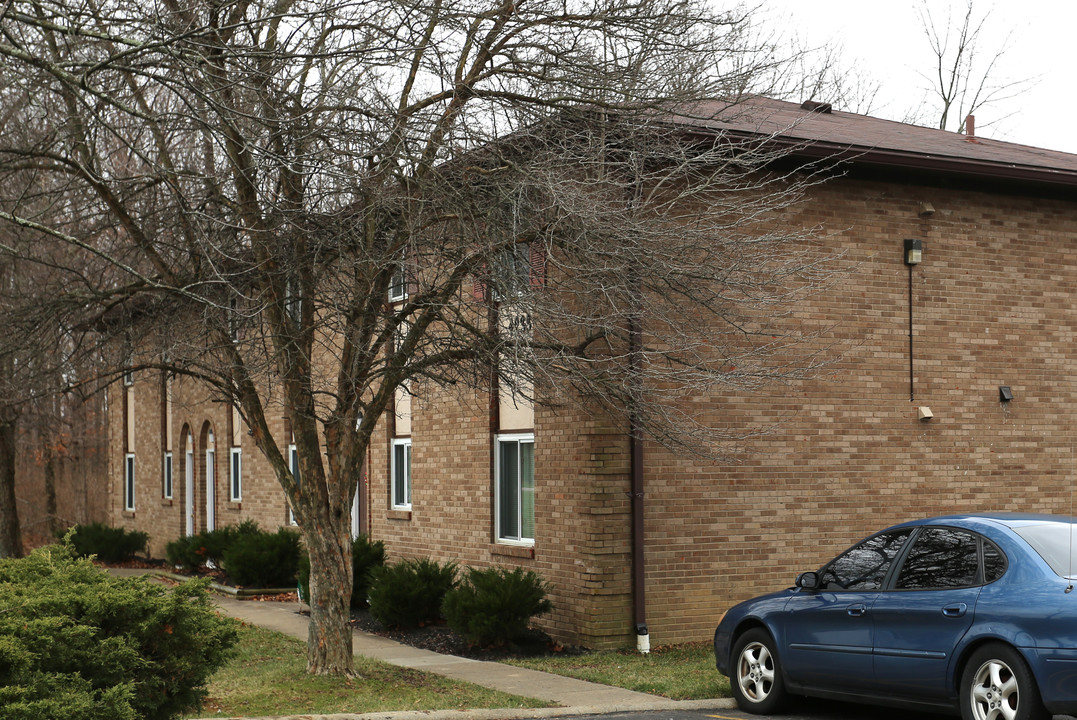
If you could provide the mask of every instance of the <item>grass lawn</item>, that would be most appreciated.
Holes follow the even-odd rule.
[[[708,642],[674,646],[656,647],[647,655],[628,650],[589,653],[576,656],[559,656],[508,661],[514,665],[667,697],[678,700],[703,699],[730,697],[728,679],[718,673],[714,665],[713,646]]]
[[[306,675],[306,646],[304,642],[272,631],[250,626],[242,626],[235,656],[211,678],[208,689],[209,695],[201,711],[188,717],[282,715],[297,714],[360,713],[396,710],[413,710],[547,707],[544,702],[489,690],[423,672],[356,657],[356,679],[338,679]]]

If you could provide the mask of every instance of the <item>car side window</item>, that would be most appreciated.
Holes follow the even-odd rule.
[[[867,591],[876,590],[880,588],[893,561],[909,537],[911,530],[899,530],[880,534],[868,539],[834,559],[821,572],[820,587],[825,590],[848,590]]]
[[[970,587],[977,583],[979,567],[978,536],[969,532],[950,528],[930,527],[922,530],[908,553],[895,584],[895,589],[917,589],[921,590]]]
[[[1007,567],[1006,557],[996,545],[984,538],[983,543],[984,583],[990,583],[1002,577]]]

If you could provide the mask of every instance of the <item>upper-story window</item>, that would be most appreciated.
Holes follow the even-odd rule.
[[[390,279],[389,292],[389,302],[399,302],[408,298],[408,280],[406,264],[402,259],[394,264],[393,272]]]

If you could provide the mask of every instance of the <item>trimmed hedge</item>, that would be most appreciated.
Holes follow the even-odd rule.
[[[100,561],[107,563],[121,562],[130,559],[137,554],[145,554],[149,537],[147,533],[140,531],[129,531],[122,528],[115,528],[100,522],[83,525],[76,525],[67,532],[66,537],[77,556],[82,557],[96,556]]]
[[[375,567],[371,572],[370,603],[370,614],[384,625],[391,627],[416,627],[441,619],[441,606],[446,593],[455,586],[458,566],[453,561],[443,565],[428,559],[406,560],[390,566]]]
[[[258,588],[295,588],[300,555],[300,533],[282,527],[277,533],[258,532],[239,535],[223,553],[222,566],[233,582],[239,586]]]
[[[262,533],[254,520],[247,520],[238,525],[227,526],[210,531],[204,531],[193,536],[177,538],[166,545],[166,557],[169,563],[186,571],[193,572],[210,563],[218,567],[222,565],[224,556],[233,543],[241,537]]]
[[[531,617],[552,610],[552,603],[546,598],[550,587],[536,572],[517,568],[510,572],[502,567],[485,569],[469,569],[465,580],[446,595],[442,607],[443,613],[450,627],[472,644],[484,646],[509,644],[518,638],[527,630]]]
[[[137,578],[114,578],[85,559],[77,559],[69,546],[51,546],[34,551],[28,558],[0,560],[0,702],[5,720],[167,720],[198,709],[205,694],[204,686],[213,672],[222,665],[236,639],[235,622],[218,617],[206,593],[206,581],[191,581],[171,589]]]

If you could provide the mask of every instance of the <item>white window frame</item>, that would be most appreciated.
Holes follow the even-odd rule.
[[[394,264],[394,268],[390,278],[388,293],[388,298],[391,303],[402,302],[408,298],[408,284],[407,269],[405,261],[399,260]]]
[[[122,380],[124,386],[129,387],[133,386],[134,382],[134,370],[128,368],[123,371]]]
[[[392,440],[391,469],[391,500],[393,509],[400,510],[412,510],[412,438],[397,438]],[[397,448],[403,448],[405,467],[398,468]],[[397,479],[399,470],[403,470],[403,487],[398,489]]]
[[[124,473],[124,487],[123,491],[124,499],[124,510],[130,512],[135,512],[135,454],[129,452],[125,454]]]
[[[524,512],[525,503],[523,499],[528,492],[531,494],[531,516],[532,534],[534,536],[534,500],[535,490],[534,485],[529,489],[523,488],[520,482],[519,459],[517,463],[517,478],[515,486],[516,515],[515,522],[517,531],[515,535],[507,535],[507,530],[502,529],[502,505],[505,500],[502,488],[502,443],[514,443],[518,446],[525,444],[532,445],[532,462],[534,462],[534,445],[535,441],[533,433],[519,433],[517,434],[500,434],[495,436],[494,481],[496,538],[498,543],[511,545],[534,546],[536,538],[523,535],[525,523]],[[532,468],[532,484],[533,480],[534,468]],[[518,460],[521,455],[517,452]]]
[[[242,499],[242,452],[240,447],[231,447],[230,452],[229,477],[229,498],[231,502],[240,502]]]
[[[288,446],[288,450],[289,466],[293,476],[296,480],[297,484],[301,481],[298,462],[298,454],[296,445],[293,443]],[[294,526],[297,525],[293,510],[289,501],[289,523]]]
[[[174,470],[173,453],[167,450],[163,455],[162,477],[163,483],[162,492],[164,498],[169,500],[173,499],[174,485]]]

